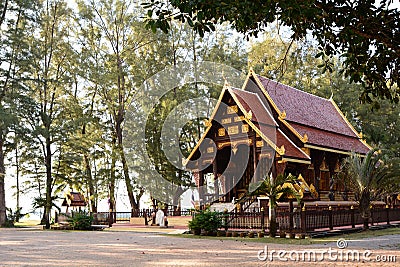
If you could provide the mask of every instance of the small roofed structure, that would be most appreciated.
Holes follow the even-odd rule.
[[[70,192],[66,194],[62,204],[63,207],[67,207],[66,212],[68,212],[69,207],[73,208],[71,209],[78,208],[80,211],[81,207],[86,207],[87,203],[85,198],[83,194],[78,192]]]

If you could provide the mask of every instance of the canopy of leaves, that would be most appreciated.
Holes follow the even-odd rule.
[[[239,32],[255,36],[266,29],[267,25],[277,20],[282,25],[288,26],[293,31],[292,38],[296,40],[305,37],[307,33],[311,32],[318,43],[321,50],[318,56],[324,59],[325,67],[329,67],[330,63],[329,58],[335,54],[340,54],[344,57],[343,66],[343,73],[354,82],[363,84],[364,90],[360,97],[361,101],[372,102],[375,97],[386,98],[398,103],[400,95],[400,90],[394,85],[399,83],[400,28],[399,24],[400,18],[400,10],[390,7],[392,0],[372,1],[360,1],[330,0],[326,1],[316,0],[298,1],[294,0],[266,1],[244,1],[238,0],[228,1],[209,1],[203,0],[189,1],[185,0],[181,1],[175,0],[165,1],[149,0],[143,5],[147,10],[147,27],[154,31],[158,28],[165,32],[169,31],[172,19],[186,22],[203,37],[205,31],[215,31],[215,25],[224,22],[228,22]]]
[[[363,158],[354,154],[350,157],[346,158],[342,167],[347,181],[347,185],[355,194],[356,199],[359,203],[359,207],[362,214],[365,218],[369,216],[370,202],[376,200],[381,200],[384,196],[395,193],[399,190],[399,158],[391,157],[390,154],[375,149],[368,152],[365,158]]]

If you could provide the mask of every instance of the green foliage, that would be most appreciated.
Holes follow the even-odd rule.
[[[146,21],[147,27],[155,31],[158,27],[165,32],[169,31],[171,21],[176,20],[186,22],[202,36],[208,31],[214,31],[216,25],[227,21],[239,32],[257,36],[259,32],[265,31],[267,26],[277,20],[279,24],[287,26],[292,30],[292,39],[297,40],[305,37],[307,33],[311,32],[317,41],[321,52],[317,56],[323,60],[321,67],[324,71],[333,69],[330,60],[331,55],[339,54],[343,55],[343,74],[353,82],[363,84],[364,90],[360,97],[362,101],[372,102],[375,97],[386,98],[398,103],[400,98],[400,91],[394,87],[400,80],[399,71],[400,61],[399,57],[400,49],[398,38],[400,31],[398,24],[400,17],[400,11],[390,6],[392,0],[375,1],[298,1],[294,0],[262,1],[251,2],[238,0],[230,1],[165,1],[149,0],[142,5],[148,10]]]
[[[300,200],[298,194],[296,191],[289,187],[285,187],[284,184],[289,183],[293,184],[297,178],[290,174],[288,175],[279,175],[275,178],[268,177],[260,184],[256,190],[251,193],[253,195],[264,195],[269,197],[269,201],[270,205],[274,210],[278,204],[278,196],[283,195],[291,195],[295,197],[299,202]]]
[[[383,152],[377,149],[373,149],[368,152],[365,158],[358,155],[354,154],[344,160],[342,167],[342,171],[349,187],[354,193],[359,206],[359,210],[361,215],[365,220],[364,228],[368,228],[368,220],[371,215],[371,202],[375,200],[381,200],[386,196],[398,192],[399,188],[400,179],[399,175],[400,171],[400,159]]]
[[[7,218],[6,222],[4,226],[7,227],[13,227],[15,223],[19,221],[19,219],[23,218],[26,214],[21,213],[22,208],[20,207],[13,212],[13,210],[10,208],[6,208],[7,212],[8,212],[7,217]]]
[[[211,211],[208,209],[204,210],[203,210],[196,213],[195,214],[192,221],[190,221],[188,225],[190,230],[195,231],[199,231],[203,230],[207,232],[214,232],[216,231],[223,226],[222,215],[222,213],[218,212]]]
[[[68,219],[69,225],[75,230],[90,230],[93,228],[91,227],[93,220],[93,216],[85,212],[74,212],[71,218]]]

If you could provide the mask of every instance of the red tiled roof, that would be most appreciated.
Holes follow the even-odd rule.
[[[357,138],[352,137],[334,133],[302,125],[295,123],[291,123],[292,127],[298,132],[302,135],[307,134],[308,138],[308,143],[314,145],[337,149],[344,151],[348,151],[365,154],[370,150],[368,147]]]
[[[87,204],[84,196],[83,195],[83,194],[76,192],[72,192],[68,194],[67,194],[62,204],[62,206],[69,206],[73,207],[78,206],[86,206],[86,204]]]
[[[281,84],[259,75],[257,76],[270,96],[281,112],[286,111],[286,121],[300,124],[324,130],[358,138],[356,134],[349,126],[337,110],[334,105],[330,100],[313,95],[286,85]]]
[[[262,102],[260,98],[257,94],[238,89],[232,88],[229,90],[234,93],[240,103],[247,112],[251,111],[253,116],[252,121],[268,125],[272,125],[277,126],[277,124],[269,110]]]
[[[277,131],[277,146],[280,147],[283,145],[285,149],[284,157],[297,158],[297,159],[310,160],[310,157],[306,154],[298,147],[292,142],[290,140],[279,128]]]
[[[253,116],[252,121],[271,126],[278,126],[272,115],[269,110],[262,102],[260,98],[257,94],[250,92],[244,91],[239,89],[231,88],[230,90],[234,93],[240,103],[248,113],[251,109]],[[260,129],[263,134],[279,147],[284,146],[285,150],[284,156],[300,159],[307,160],[311,159],[305,153],[292,142],[290,140],[281,130],[274,127],[260,127],[259,125],[255,125]]]

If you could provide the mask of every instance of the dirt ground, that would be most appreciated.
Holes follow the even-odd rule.
[[[218,240],[182,238],[163,234],[132,231],[51,231],[16,229],[0,229],[0,266],[160,266],[311,266],[399,266],[400,258],[400,235],[391,235],[359,240],[347,240],[347,248],[340,250],[335,242],[330,242],[306,246],[248,242],[242,238],[234,240]],[[345,258],[341,259],[339,253],[346,253],[350,251],[359,253],[361,259],[347,262]],[[303,261],[301,257],[303,251],[316,253],[315,262],[308,260],[307,255]],[[397,262],[383,263],[377,261],[377,256],[388,261],[388,256],[395,256]],[[272,250],[285,250],[280,259],[277,251],[270,258]],[[367,253],[369,257],[363,258],[363,253]],[[264,262],[265,251],[268,256]],[[329,255],[329,249],[333,254]]]

